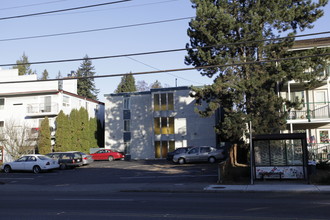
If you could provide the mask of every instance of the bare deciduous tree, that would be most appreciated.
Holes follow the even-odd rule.
[[[5,154],[15,159],[19,158],[20,156],[24,154],[33,153],[35,148],[37,138],[38,136],[36,131],[34,135],[34,132],[30,129],[32,128],[26,125],[28,124],[22,123],[18,123],[17,121],[13,120],[8,120],[10,121],[6,121],[5,125],[0,131],[0,146],[2,146],[5,152]]]

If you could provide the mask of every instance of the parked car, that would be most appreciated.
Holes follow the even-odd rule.
[[[75,151],[68,151],[68,153],[77,153],[81,155],[82,157],[83,165],[87,165],[93,162],[94,162],[94,161],[91,155],[87,154],[83,152]]]
[[[48,156],[53,159],[58,160],[59,166],[60,169],[64,169],[78,167],[83,165],[83,160],[82,155],[78,152],[53,152],[45,155]]]
[[[123,159],[125,156],[124,154],[119,152],[115,152],[109,149],[100,149],[94,153],[90,154],[93,158],[95,160],[107,160],[111,161],[119,159]]]
[[[172,161],[174,156],[174,155],[178,154],[185,153],[194,146],[189,146],[187,147],[182,147],[178,148],[175,150],[171,152],[168,152],[167,155],[166,159],[169,161]]]
[[[81,153],[83,161],[83,165],[87,165],[93,162],[94,162],[94,160],[92,156],[88,154],[86,154],[82,152]]]
[[[205,162],[214,163],[218,160],[225,159],[225,155],[223,150],[221,149],[217,149],[213,147],[209,146],[202,146],[198,147],[194,147],[190,149],[185,153],[178,154],[174,155],[173,160],[173,162],[181,164],[195,162]]]
[[[44,155],[36,154],[28,154],[30,155],[25,155],[16,160],[12,162],[4,163],[2,166],[2,168],[5,173],[10,173],[8,172],[19,170],[24,171],[31,171],[37,174],[38,173],[42,171],[46,171],[59,168],[59,165],[57,161],[50,158]]]

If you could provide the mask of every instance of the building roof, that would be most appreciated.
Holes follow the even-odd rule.
[[[316,47],[330,47],[330,37],[325,37],[327,38],[316,38],[303,40],[299,40],[295,41],[294,45],[293,45],[292,49],[308,49]]]
[[[181,87],[176,87],[160,88],[150,89],[150,91],[133,92],[121,93],[117,93],[107,94],[103,95],[106,97],[111,96],[125,96],[136,95],[149,94],[157,92],[165,92],[169,91],[184,90],[191,90],[191,87],[187,86],[179,86]]]

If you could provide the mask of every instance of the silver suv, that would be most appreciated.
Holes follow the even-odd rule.
[[[185,153],[178,154],[173,156],[173,162],[181,164],[195,162],[205,162],[214,163],[218,160],[220,160],[225,159],[225,155],[223,150],[221,149],[216,149],[215,147],[207,146],[202,146],[198,147],[194,147],[189,150]]]

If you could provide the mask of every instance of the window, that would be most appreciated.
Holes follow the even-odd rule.
[[[323,130],[319,131],[320,144],[321,143],[329,143],[329,131],[327,130]]]
[[[155,158],[166,158],[168,152],[173,151],[175,148],[175,142],[173,141],[155,141]]]
[[[63,106],[65,107],[69,107],[70,105],[70,97],[66,96],[63,96]]]
[[[130,109],[130,98],[129,97],[125,97],[124,100],[124,104],[123,108],[126,109]]]
[[[130,120],[124,120],[124,132],[129,132],[130,130]]]
[[[130,154],[131,153],[130,146],[130,142],[124,142],[124,153],[126,154]]]
[[[4,108],[5,103],[5,99],[4,98],[0,98],[0,110],[3,110]]]
[[[159,134],[174,134],[174,117],[157,117],[155,118],[154,119],[154,131],[156,135]]]
[[[159,94],[154,94],[154,111],[160,111],[160,103],[159,96],[160,98]]]
[[[159,94],[154,94],[154,102],[153,100],[154,106],[154,111],[159,111],[174,110],[174,98],[173,93],[163,93]]]
[[[0,121],[0,129],[4,127],[4,121]]]
[[[276,166],[297,165],[303,165],[303,160],[302,143],[300,139],[294,139],[292,140],[259,140],[254,142],[255,165],[260,166]]]

